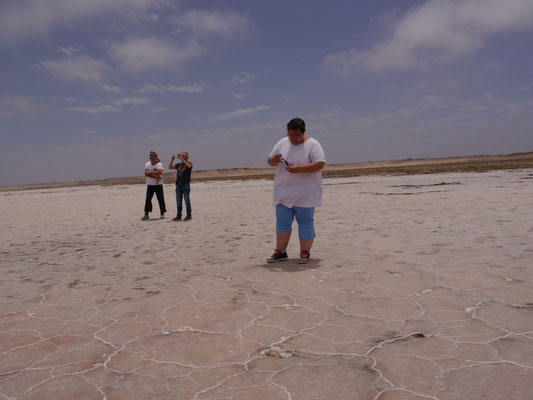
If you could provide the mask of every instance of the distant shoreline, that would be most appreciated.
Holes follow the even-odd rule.
[[[372,162],[336,164],[327,165],[322,172],[324,177],[349,177],[369,175],[408,175],[453,172],[484,172],[492,170],[524,169],[533,168],[533,152],[504,155],[485,155],[439,158],[412,159]],[[192,181],[197,182],[230,180],[242,180],[273,179],[275,171],[271,168],[235,168],[231,169],[201,170],[192,172]],[[66,182],[4,186],[0,186],[0,192],[11,191],[70,187],[99,185],[103,186],[118,185],[145,184],[145,176],[137,176],[135,177],[125,177]],[[164,173],[164,183],[170,184],[174,182],[175,172]]]

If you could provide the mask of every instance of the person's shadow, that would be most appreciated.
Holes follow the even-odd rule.
[[[299,264],[297,259],[288,259],[290,260],[274,263],[265,263],[259,266],[272,271],[281,272],[296,272],[308,270],[313,270],[321,267],[320,263],[321,259],[313,258],[308,263],[304,264]]]

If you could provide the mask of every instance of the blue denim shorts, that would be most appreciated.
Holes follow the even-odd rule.
[[[295,217],[298,224],[298,230],[299,238],[304,239],[312,239],[315,237],[314,222],[314,207],[302,207],[294,206],[289,208],[279,203],[276,207],[276,232],[281,233],[292,231],[292,224]]]

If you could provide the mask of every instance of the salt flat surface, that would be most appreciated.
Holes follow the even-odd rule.
[[[176,203],[171,184],[165,190],[169,218],[141,221],[145,186],[84,187],[0,193],[1,240],[0,245],[0,399],[342,399],[369,400],[531,399],[533,384],[533,170],[527,170],[404,176],[375,176],[324,180],[325,204],[316,213],[317,236],[310,265],[297,265],[297,237],[290,242],[288,263],[266,264],[274,246],[274,210],[271,205],[271,181],[193,183],[192,187],[193,221],[171,222]]]

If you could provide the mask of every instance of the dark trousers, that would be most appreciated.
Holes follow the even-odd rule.
[[[165,202],[164,198],[163,185],[147,185],[146,199],[144,211],[145,213],[152,212],[152,199],[155,192],[159,204],[160,212],[161,214],[166,213],[166,209]]]
[[[192,212],[190,198],[190,184],[176,184],[176,191],[177,213],[178,216],[182,216],[182,204],[183,198],[185,201],[187,216],[191,216]]]

